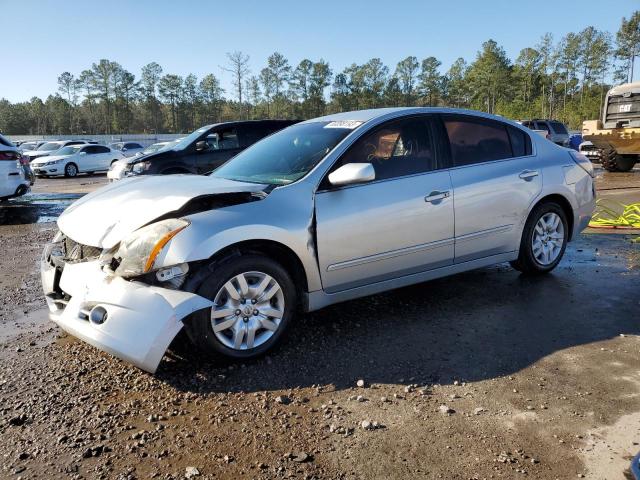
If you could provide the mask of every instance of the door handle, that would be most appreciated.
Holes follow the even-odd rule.
[[[528,170],[524,170],[519,174],[519,178],[528,181],[539,175],[539,171]]]
[[[438,191],[434,191],[424,198],[425,202],[432,203],[434,203],[449,197],[451,192],[447,191],[442,192]]]

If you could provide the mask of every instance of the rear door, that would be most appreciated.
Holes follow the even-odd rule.
[[[442,115],[450,145],[452,166],[450,171],[455,198],[455,262],[459,263],[517,250],[520,242],[520,230],[531,204],[542,190],[542,174],[537,157],[533,156],[530,136],[522,130],[498,121],[467,115]]]
[[[109,169],[111,161],[113,160],[113,156],[110,149],[108,147],[100,145],[96,145],[91,148],[95,152],[93,155],[94,159],[94,163],[96,170],[100,171],[104,171]]]
[[[448,170],[442,168],[433,116],[413,116],[387,122],[365,134],[338,160],[329,173],[347,163],[371,163],[374,167],[377,179],[367,183],[335,188],[325,179],[316,194],[316,212],[318,255],[323,287],[329,293],[404,276],[452,264],[454,226],[452,189]]]

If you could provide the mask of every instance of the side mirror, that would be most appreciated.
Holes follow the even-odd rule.
[[[198,141],[195,146],[197,152],[198,151],[203,151],[208,149],[209,147],[208,143],[206,141],[202,140],[200,141]]]
[[[339,168],[330,174],[328,178],[330,183],[334,186],[342,186],[368,182],[375,180],[375,171],[373,165],[369,163],[349,163]]]
[[[124,146],[121,150],[122,152],[126,152],[128,149],[125,147]]]
[[[81,155],[86,155],[87,153],[86,151],[82,151],[78,154],[80,155],[83,156]]]

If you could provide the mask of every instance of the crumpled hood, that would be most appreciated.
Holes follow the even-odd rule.
[[[57,221],[58,226],[63,233],[75,241],[83,244],[105,248],[111,248],[132,232],[165,214],[179,209],[193,198],[209,195],[245,192],[259,192],[265,189],[265,185],[239,182],[215,177],[186,174],[184,175],[167,175],[132,177],[105,186],[79,199],[64,211]]]

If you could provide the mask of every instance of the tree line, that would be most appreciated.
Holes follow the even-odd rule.
[[[158,63],[153,62],[143,66],[138,77],[114,61],[103,58],[78,74],[64,72],[57,78],[58,90],[43,100],[36,96],[25,102],[13,103],[0,99],[0,131],[6,134],[59,134],[186,133],[205,124],[238,119],[287,118],[309,118],[329,113],[358,109],[391,106],[447,106],[476,109],[516,119],[539,117],[560,119],[572,128],[579,128],[583,120],[598,118],[604,96],[612,84],[632,81],[636,57],[640,56],[640,11],[636,11],[628,18],[623,18],[616,35],[590,26],[579,32],[571,32],[556,41],[551,33],[545,34],[536,45],[523,48],[513,61],[494,40],[485,41],[471,63],[460,57],[444,72],[438,58],[408,56],[391,69],[378,57],[359,65],[354,63],[335,73],[327,61],[304,59],[294,66],[279,52],[272,53],[259,71],[252,70],[249,55],[238,51],[227,53],[227,63],[221,67],[232,79],[229,91],[223,89],[217,76],[211,72],[199,79],[193,74],[183,76],[165,72]]]

